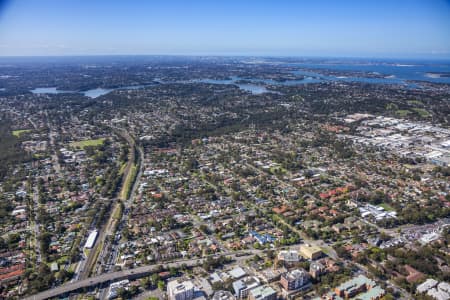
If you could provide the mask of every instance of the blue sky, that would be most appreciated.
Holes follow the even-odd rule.
[[[235,0],[217,1],[185,0],[181,1],[169,0],[86,0],[0,0],[0,55],[89,55],[112,54],[255,55],[396,57],[450,58],[450,1],[434,0],[339,0],[331,1],[319,0],[309,1]]]

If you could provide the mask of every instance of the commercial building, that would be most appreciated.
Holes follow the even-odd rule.
[[[360,294],[355,298],[358,300],[376,300],[381,299],[385,294],[385,290],[378,286],[375,286],[364,293]]]
[[[98,233],[98,231],[97,230],[93,230],[89,235],[84,247],[85,248],[90,249],[94,246]]]
[[[119,289],[124,288],[129,284],[129,280],[126,279],[124,280],[110,284],[109,292],[108,295],[108,299],[113,299],[118,297],[118,293]]]
[[[270,283],[275,281],[279,281],[280,278],[282,274],[286,273],[287,270],[284,268],[276,268],[270,267],[268,268],[267,268],[258,272],[258,277],[263,280],[262,281],[266,283]]]
[[[434,157],[429,159],[431,163],[435,164],[439,166],[446,167],[450,166],[450,155],[446,154],[448,155],[443,155]]]
[[[244,278],[236,281],[232,283],[236,298],[239,299],[245,299],[247,298],[250,291],[251,290],[259,286],[260,286],[260,282],[258,278],[253,276],[248,276]]]
[[[450,285],[446,282],[439,282],[433,279],[427,279],[426,281],[418,286],[417,287],[416,291],[419,293],[425,293],[429,296],[437,300],[446,300],[450,299]]]
[[[278,259],[279,261],[283,261],[289,263],[298,262],[299,260],[298,252],[294,250],[283,250],[278,253]]]
[[[167,287],[167,291],[169,300],[190,300],[194,298],[194,284],[190,281],[179,282],[178,280],[172,280],[174,281],[169,281]]]
[[[249,295],[248,299],[251,300],[275,300],[277,299],[277,295],[276,291],[271,287],[266,285],[264,286],[260,286],[253,289],[249,292]]]
[[[239,279],[245,276],[246,274],[246,272],[240,267],[236,267],[228,272],[230,276],[234,278],[235,279]]]
[[[215,292],[212,298],[212,300],[234,300],[236,299],[231,292],[227,291],[221,291],[223,290]]]
[[[59,271],[59,266],[57,262],[53,262],[50,266],[50,268],[51,272],[55,272]]]
[[[325,266],[319,262],[312,262],[310,265],[309,274],[310,272],[311,277],[316,279],[316,278],[320,277],[320,275],[324,274],[326,269],[325,270]]]
[[[281,276],[280,283],[284,289],[284,290],[288,291],[297,290],[305,287],[309,285],[310,281],[309,279],[309,275],[305,270],[301,269],[297,269],[286,273]]]
[[[421,284],[417,286],[416,291],[419,293],[423,293],[427,291],[432,288],[433,288],[437,286],[439,282],[433,279],[430,278]]]
[[[312,245],[304,244],[300,246],[299,251],[302,256],[308,259],[314,260],[319,258],[322,257],[323,253],[321,249],[319,247]]]
[[[383,207],[369,204],[367,204],[364,206],[359,208],[360,213],[363,218],[368,218],[366,217],[372,216],[375,220],[376,221],[380,221],[384,219],[395,218],[397,218],[397,213],[394,211],[385,211]]]
[[[434,241],[440,238],[440,234],[436,232],[432,232],[432,233],[425,234],[421,237],[419,241],[424,245]]]
[[[346,298],[351,298],[357,295],[359,299],[370,300],[379,299],[385,294],[384,290],[376,286],[376,282],[368,278],[363,275],[360,275],[342,284],[335,288],[335,293],[340,297]]]

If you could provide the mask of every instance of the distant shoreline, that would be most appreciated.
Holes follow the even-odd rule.
[[[450,72],[427,72],[425,75],[426,77],[433,78],[450,78]]]

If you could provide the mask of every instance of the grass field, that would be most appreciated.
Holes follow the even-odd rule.
[[[122,175],[125,171],[127,165],[124,161],[124,163],[122,163],[120,168],[119,171],[119,175]]]
[[[414,106],[423,106],[423,103],[421,101],[417,100],[411,100],[407,101],[408,104]]]
[[[70,143],[70,146],[74,148],[84,149],[85,147],[92,146],[98,146],[102,145],[105,140],[105,138],[98,138],[100,139],[95,139],[80,141]]]
[[[396,113],[399,117],[404,117],[412,113],[410,112],[412,111],[406,110],[397,110]]]
[[[411,109],[423,118],[426,118],[432,115],[426,110],[421,108],[413,108]]]
[[[386,203],[382,203],[382,204],[378,205],[382,207],[387,211],[394,211],[394,210],[390,205]]]
[[[89,256],[91,249],[83,248],[83,250],[85,257],[89,257]]]
[[[131,191],[132,186],[134,182],[134,180],[137,174],[137,166],[133,164],[125,180],[121,193],[121,199],[124,200],[128,199],[129,196]]]
[[[12,131],[12,133],[15,137],[19,138],[20,136],[21,135],[25,133],[28,133],[32,131],[31,129],[23,129],[19,130],[16,130]]]
[[[65,255],[67,256],[63,256],[57,260],[57,262],[60,266],[61,265],[65,264],[65,262],[70,260],[69,256]]]
[[[118,220],[120,220],[122,216],[122,207],[121,205],[117,205],[114,210],[113,215],[113,219]]]
[[[278,167],[271,167],[269,170],[270,173],[273,174],[284,174],[288,171],[281,167],[276,166]]]

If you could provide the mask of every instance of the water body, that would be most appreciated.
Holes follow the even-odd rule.
[[[34,94],[72,94],[77,93],[82,94],[91,98],[95,98],[100,96],[109,92],[111,90],[99,89],[94,89],[86,91],[81,92],[65,90],[59,90],[55,87],[47,87],[43,88],[36,88],[32,90],[29,90]]]
[[[125,90],[138,89],[143,88],[147,86],[152,86],[150,85],[137,85],[135,86],[128,86],[117,88],[110,89],[100,88],[92,89],[84,91],[79,92],[75,91],[63,90],[59,90],[55,87],[37,88],[30,90],[32,93],[37,94],[57,94],[78,93],[90,98],[96,98],[109,93],[112,91],[117,90]]]
[[[305,80],[309,78],[309,83],[315,83],[329,81],[357,82],[365,83],[378,84],[396,84],[405,85],[413,87],[417,85],[415,85],[407,82],[394,76],[383,78],[356,77],[354,76],[342,76],[322,75],[324,74],[308,71],[298,70],[291,73],[298,75],[302,75],[307,76]],[[302,83],[307,83],[306,81]]]
[[[304,79],[298,80],[275,81],[270,79],[246,78],[241,78],[234,76],[229,79],[201,79],[184,81],[166,82],[161,82],[145,85],[127,86],[116,88],[107,89],[103,88],[98,88],[80,92],[63,90],[57,90],[56,87],[36,88],[30,91],[36,94],[51,94],[78,93],[91,98],[96,98],[116,90],[140,89],[157,84],[178,83],[188,83],[199,82],[213,84],[232,84],[237,86],[243,90],[255,94],[272,93],[266,87],[267,85],[284,86],[325,82],[329,81],[358,82],[374,84],[395,84],[402,85],[409,88],[420,88],[420,85],[407,81],[422,81],[438,83],[446,83],[450,84],[450,77],[441,76],[438,74],[446,74],[450,73],[450,63],[446,62],[426,63],[417,62],[401,64],[393,62],[381,62],[377,63],[369,63],[365,64],[349,63],[286,63],[286,65],[299,68],[291,73],[304,76]],[[371,78],[360,76],[342,76],[324,75],[319,70],[325,70],[348,72],[361,72],[368,73],[381,74],[385,77],[379,78]],[[238,83],[243,79],[248,83]],[[317,71],[307,71],[304,69],[313,69]]]
[[[316,72],[301,70],[292,71],[293,74],[304,76],[304,79],[298,80],[277,81],[269,79],[242,78],[234,77],[230,80],[210,80],[212,79],[199,80],[196,82],[201,82],[213,84],[234,84],[245,90],[252,92],[254,94],[259,94],[269,92],[273,92],[264,87],[268,85],[281,86],[290,86],[315,83],[318,83],[330,81],[357,82],[376,84],[398,84],[403,85],[409,88],[421,88],[417,84],[411,83],[393,76],[386,78],[349,77],[347,76],[329,76]],[[249,84],[240,84],[236,82],[239,80],[243,80],[253,82]]]
[[[83,95],[88,97],[91,98],[96,98],[109,93],[110,92],[114,90],[115,89],[111,89],[95,88],[97,89],[93,89],[82,92]]]
[[[312,76],[320,76],[322,80],[352,81],[381,84],[408,84],[404,81],[424,81],[438,83],[446,83],[450,84],[450,77],[434,76],[432,75],[450,72],[450,63],[446,62],[426,63],[418,61],[404,64],[391,62],[389,64],[385,62],[367,64],[345,63],[291,63],[287,65],[303,68],[319,70],[324,70],[358,72],[372,73],[385,75],[385,78],[348,77],[330,76],[322,75],[315,72],[296,71],[296,74],[304,75],[306,73]]]
[[[253,94],[260,94],[264,93],[269,92],[264,86],[253,84],[238,84],[239,88],[245,91],[251,92]]]
[[[211,84],[233,84],[237,86],[242,90],[247,91],[253,94],[261,94],[269,92],[264,85],[265,82],[259,82],[255,80],[251,79],[246,81],[250,81],[255,82],[255,84],[249,83],[237,83],[238,80],[241,80],[241,78],[233,76],[231,79],[218,80],[216,79],[207,79],[195,80],[191,82],[199,82]],[[259,83],[261,84],[256,84]]]
[[[57,94],[72,93],[76,93],[73,91],[57,90],[57,88],[55,87],[49,87],[45,88],[36,88],[30,91],[35,94]]]
[[[335,63],[286,63],[285,65],[292,67],[298,67],[299,69],[291,73],[305,77],[301,80],[289,80],[280,82],[268,79],[252,79],[233,77],[229,80],[202,80],[202,82],[222,84],[236,84],[236,81],[242,79],[253,82],[258,86],[263,85],[277,85],[285,86],[314,83],[319,83],[329,81],[356,82],[375,84],[393,84],[402,85],[409,88],[420,88],[420,85],[408,81],[423,81],[437,83],[445,83],[450,84],[450,77],[442,76],[438,74],[450,74],[450,62],[421,62],[397,63],[393,61],[378,61],[380,62],[362,63],[347,63],[343,62]],[[335,76],[322,74],[319,70],[324,70],[348,72],[359,72],[377,74],[385,77],[377,78],[373,78],[361,76]],[[313,69],[317,71],[308,71],[304,69]],[[270,92],[266,90],[262,92]]]

